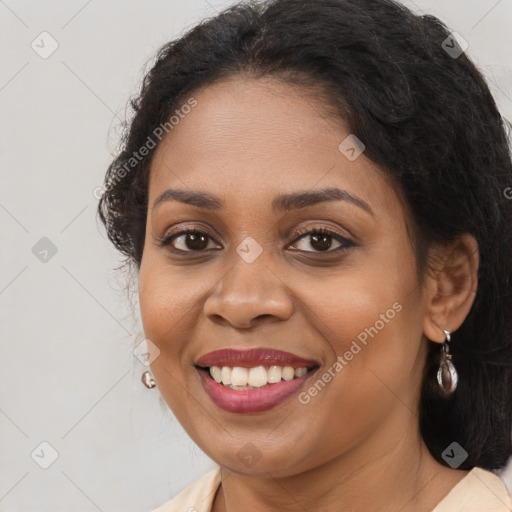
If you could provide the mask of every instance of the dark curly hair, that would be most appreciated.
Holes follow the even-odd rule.
[[[461,327],[452,335],[451,352],[460,377],[457,391],[447,399],[436,391],[435,374],[439,364],[439,344],[430,341],[420,401],[420,431],[430,451],[439,462],[446,465],[441,453],[451,443],[456,440],[470,455],[459,468],[501,469],[511,456],[512,378],[512,219],[512,166],[507,134],[510,127],[501,116],[481,74],[466,55],[447,51],[449,46],[461,50],[444,24],[432,15],[416,15],[392,0],[272,0],[240,3],[204,21],[158,51],[155,62],[143,80],[139,95],[130,101],[134,114],[121,141],[121,151],[108,168],[98,212],[112,242],[138,270],[142,257],[146,223],[149,167],[158,143],[154,136],[193,92],[230,76],[277,77],[297,86],[318,86],[322,98],[349,124],[351,132],[366,144],[365,155],[391,176],[407,204],[414,228],[410,234],[421,275],[428,264],[427,249],[434,243],[447,243],[464,232],[473,235],[479,244],[478,290],[471,310]]]

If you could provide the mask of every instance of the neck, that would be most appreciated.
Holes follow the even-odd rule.
[[[232,512],[246,509],[249,503],[251,512],[260,512],[274,510],[289,512],[300,510],[321,510],[325,512],[366,512],[377,507],[382,512],[399,510],[405,512],[431,511],[446,495],[454,485],[466,475],[467,471],[454,470],[441,465],[432,457],[418,432],[416,427],[407,431],[415,433],[408,436],[394,421],[386,433],[383,428],[348,452],[311,469],[292,476],[277,477],[270,472],[265,476],[250,476],[222,469],[222,481],[214,501],[212,512]]]

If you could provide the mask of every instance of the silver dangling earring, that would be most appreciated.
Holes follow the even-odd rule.
[[[440,365],[437,374],[437,380],[441,390],[445,396],[451,395],[456,390],[458,379],[458,374],[452,362],[451,363],[452,356],[449,351],[449,344],[451,340],[451,336],[449,331],[445,330],[444,331],[446,339],[443,345]]]
[[[150,371],[146,371],[142,374],[141,379],[142,383],[148,388],[150,389],[155,387],[156,383],[153,376]]]

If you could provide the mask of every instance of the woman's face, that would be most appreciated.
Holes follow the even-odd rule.
[[[222,466],[248,474],[294,475],[353,452],[374,457],[394,448],[397,438],[417,430],[417,408],[425,351],[422,324],[426,306],[417,275],[415,259],[407,234],[404,209],[384,174],[355,147],[343,122],[331,118],[309,92],[278,81],[235,78],[197,91],[193,96],[197,102],[161,142],[151,165],[146,237],[139,277],[140,306],[145,335],[160,351],[151,368],[161,394],[187,432],[203,451]],[[205,354],[222,349],[265,349],[250,360],[212,357],[219,367],[238,367],[230,376],[240,384],[248,374],[255,385],[269,379],[279,381],[257,389],[233,390],[214,380],[197,366]],[[285,366],[314,368],[294,382]],[[271,351],[284,351],[308,362],[281,359]],[[198,193],[207,194],[207,201],[191,200]],[[230,369],[217,371],[228,380]],[[184,193],[179,197],[166,191],[179,190]],[[324,189],[340,189],[329,196]],[[310,194],[294,200],[296,194]],[[167,246],[158,244],[167,237]]]

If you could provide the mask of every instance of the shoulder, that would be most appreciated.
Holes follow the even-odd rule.
[[[457,483],[445,497],[431,512],[512,512],[512,501],[503,482],[498,476],[491,472],[475,466],[461,481]]]
[[[169,501],[158,508],[151,511],[152,512],[210,512],[216,492],[221,481],[220,466],[218,466],[203,475]]]

